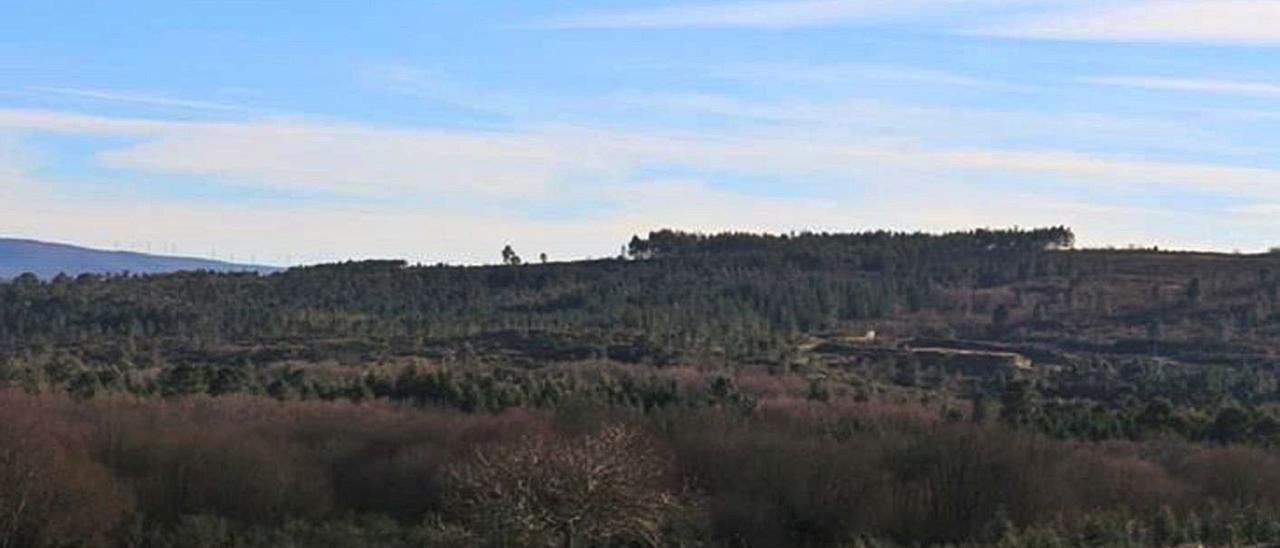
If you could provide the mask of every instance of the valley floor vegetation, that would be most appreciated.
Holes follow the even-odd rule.
[[[1227,546],[1280,540],[1280,457],[1265,448],[1198,444],[1177,440],[1087,442],[1056,440],[1007,427],[941,416],[925,406],[773,398],[748,413],[720,406],[644,415],[585,407],[549,412],[513,410],[494,415],[417,409],[380,402],[285,402],[256,396],[194,397],[176,401],[107,397],[79,403],[65,396],[33,396],[11,391],[0,394],[0,472],[6,489],[0,495],[0,542],[7,546],[850,546],[976,545],[1007,546],[1163,546],[1199,542]]]
[[[664,230],[631,241],[624,258],[570,263],[527,263],[508,247],[501,266],[418,266],[382,261],[315,266],[268,275],[193,273],[146,276],[19,277],[0,286],[0,547],[236,547],[486,546],[611,547],[1099,546],[1256,545],[1280,541],[1280,309],[1276,308],[1280,256],[1171,253],[1152,250],[1075,250],[1070,230],[1055,228],[940,234],[697,235]]]

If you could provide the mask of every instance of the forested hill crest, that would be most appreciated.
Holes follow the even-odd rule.
[[[135,252],[100,250],[65,244],[14,238],[0,238],[0,279],[12,279],[28,272],[46,280],[61,274],[72,276],[84,274],[119,274],[123,273],[152,274],[186,271],[248,272],[268,273],[277,270],[270,267],[229,263],[220,261],[195,258],[154,255]]]
[[[0,284],[0,343],[12,350],[50,342],[116,345],[122,335],[178,347],[269,344],[278,340],[311,341],[335,339],[376,341],[402,351],[456,343],[495,333],[554,333],[604,346],[625,345],[621,353],[643,360],[721,352],[734,359],[779,359],[797,335],[870,323],[902,322],[911,331],[974,336],[1027,337],[1040,331],[1054,337],[1096,328],[1101,336],[1141,338],[1153,324],[1180,322],[1184,326],[1261,325],[1269,318],[1280,270],[1277,256],[1194,255],[1148,251],[1068,250],[1075,238],[1068,228],[981,230],[943,234],[889,233],[767,235],[732,233],[709,235],[664,230],[631,239],[628,258],[539,264],[523,262],[510,247],[502,252],[505,266],[411,266],[403,261],[366,261],[299,267],[264,277],[190,271],[141,277],[89,277],[48,281],[20,279]],[[1194,307],[1185,304],[1193,280],[1202,288]],[[1002,316],[998,332],[986,333],[993,315]]]
[[[1085,344],[1129,344],[1162,325],[1179,325],[1181,329],[1215,329],[1221,324],[1261,326],[1269,320],[1280,267],[1275,256],[1191,255],[1148,251],[1068,250],[1075,238],[1068,228],[981,230],[943,234],[889,233],[766,235],[733,233],[709,235],[663,230],[630,240],[629,258],[540,264],[521,261],[514,249],[494,250],[508,264],[488,266],[411,266],[403,261],[363,261],[300,267],[267,276],[190,272],[141,277],[90,277],[49,282],[27,279],[0,285],[0,345],[11,352],[51,343],[117,347],[129,340],[178,357],[215,348],[268,348],[277,344],[359,341],[361,348],[384,348],[394,353],[449,352],[515,334],[543,347],[571,346],[573,356],[606,356],[633,361],[688,362],[714,354],[733,361],[785,361],[797,336],[816,332],[898,324],[902,333],[987,338],[1067,338]],[[1185,298],[1194,279],[1203,289],[1192,307]],[[1258,329],[1256,344],[1269,344],[1271,333]]]
[[[911,252],[926,250],[950,253],[1028,252],[1072,248],[1076,239],[1069,227],[1060,227],[1032,229],[981,229],[936,234],[921,232],[872,231],[855,233],[804,232],[778,235],[741,232],[727,232],[711,234],[664,229],[650,232],[647,238],[633,237],[627,247],[630,257],[641,258],[697,255],[764,253],[777,252],[831,254],[837,255],[891,248],[898,252]]]

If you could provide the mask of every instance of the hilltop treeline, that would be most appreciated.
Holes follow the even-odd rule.
[[[135,277],[59,277],[46,282],[27,275],[0,286],[0,348],[10,353],[48,345],[92,345],[101,341],[124,342],[128,351],[158,343],[162,352],[197,349],[213,344],[353,337],[403,348],[507,330],[568,332],[636,343],[635,354],[654,347],[680,352],[724,352],[740,358],[778,353],[787,337],[853,320],[879,318],[904,310],[921,310],[935,304],[940,289],[973,285],[990,286],[1066,269],[1063,259],[1044,250],[1071,243],[1071,233],[1064,229],[1043,230],[981,231],[940,235],[877,233],[849,235],[804,234],[795,236],[701,235],[662,231],[631,243],[634,259],[496,267],[412,267],[397,261],[360,262],[292,269],[277,275],[193,273]]]
[[[804,233],[785,235],[746,233],[702,234],[667,229],[651,232],[646,239],[635,235],[628,245],[628,255],[643,258],[664,258],[701,255],[728,256],[750,254],[779,257],[806,257],[812,262],[878,260],[881,267],[941,258],[972,259],[975,255],[1004,254],[1016,255],[1073,247],[1075,239],[1074,233],[1065,226],[1044,229],[976,230],[942,234],[908,233],[881,231],[845,234],[837,233]]]

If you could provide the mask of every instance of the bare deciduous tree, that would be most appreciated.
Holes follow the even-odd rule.
[[[473,527],[521,545],[575,547],[581,539],[620,540],[658,546],[661,527],[677,501],[668,487],[671,462],[643,434],[624,426],[610,424],[596,433],[580,437],[531,436],[514,445],[478,450],[470,460],[452,468],[448,476],[456,494],[454,509],[462,519]]]

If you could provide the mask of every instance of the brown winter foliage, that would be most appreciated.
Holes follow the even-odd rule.
[[[130,542],[152,530],[187,530],[195,516],[211,516],[225,527],[270,529],[374,515],[387,516],[406,526],[451,527],[474,545],[576,546],[840,546],[858,539],[879,539],[907,544],[992,541],[996,525],[1082,530],[1098,515],[1126,515],[1137,521],[1161,514],[1210,516],[1230,508],[1258,510],[1280,506],[1280,458],[1260,449],[1154,442],[1067,443],[995,426],[932,419],[920,408],[913,416],[900,405],[775,402],[751,413],[713,409],[647,416],[600,411],[564,411],[560,415],[515,411],[493,416],[380,404],[284,402],[254,397],[159,399],[106,398],[87,401],[0,391],[0,547],[165,545]],[[577,421],[572,413],[604,414]]]

